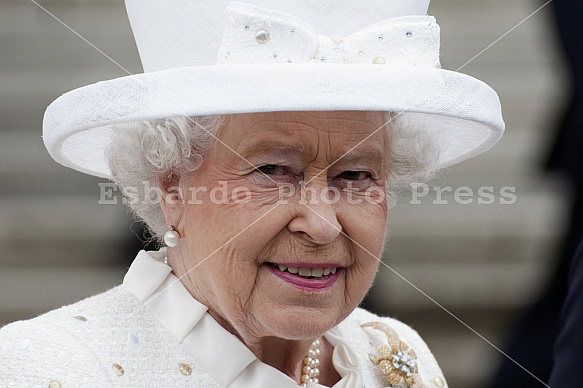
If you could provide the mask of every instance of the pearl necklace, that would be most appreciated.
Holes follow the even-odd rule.
[[[307,387],[307,383],[310,382],[319,383],[318,377],[320,373],[319,369],[320,361],[319,359],[320,353],[319,345],[320,347],[321,341],[317,339],[313,341],[307,354],[303,361],[303,368],[302,370],[303,374],[301,378],[301,387]]]

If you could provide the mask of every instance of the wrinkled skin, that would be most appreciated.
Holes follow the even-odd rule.
[[[221,325],[241,339],[257,357],[300,382],[302,361],[311,342],[346,318],[359,304],[371,285],[377,270],[384,242],[387,213],[385,196],[386,158],[388,146],[383,128],[385,114],[380,112],[281,112],[232,115],[219,133],[220,142],[210,151],[193,177],[181,177],[179,191],[159,174],[159,186],[167,198],[177,198],[176,202],[163,199],[161,203],[168,225],[176,225],[182,238],[179,247],[169,249],[169,263],[192,295],[208,307],[211,314]],[[320,291],[309,291],[295,287],[273,274],[271,263],[291,263],[327,263],[341,268],[337,281],[330,287]],[[321,358],[321,383],[332,386],[339,378],[331,363],[332,346],[324,339]],[[248,192],[245,203],[237,203],[231,198],[225,203],[216,203],[222,194],[212,195],[211,189],[225,183],[229,194],[237,187]],[[341,194],[335,201],[322,201],[322,190],[337,187]],[[279,185],[285,183],[298,189],[283,204]],[[358,190],[352,197],[361,200],[360,204],[349,203],[346,192],[341,191],[349,184]],[[315,189],[316,197],[308,189],[302,202],[300,181],[308,182],[304,187]],[[363,192],[370,188],[376,189],[367,201]],[[207,187],[207,192],[199,190],[193,199],[194,188]],[[331,198],[329,191],[323,198]]]

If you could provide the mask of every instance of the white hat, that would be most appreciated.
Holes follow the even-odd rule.
[[[105,152],[114,126],[119,123],[182,116],[280,111],[352,110],[391,111],[422,129],[436,131],[443,146],[439,167],[449,166],[485,151],[500,139],[504,128],[498,96],[488,85],[467,75],[441,69],[439,61],[439,29],[434,18],[426,15],[429,0],[248,0],[244,3],[215,0],[126,0],[126,6],[145,73],[101,82],[66,93],[51,104],[45,114],[43,128],[45,145],[54,159],[61,164],[89,174],[111,178]]]

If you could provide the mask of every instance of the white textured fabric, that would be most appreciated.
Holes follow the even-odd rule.
[[[375,24],[353,34],[344,37],[320,35],[309,24],[293,16],[252,6],[248,4],[233,2],[226,10],[227,23],[218,53],[216,64],[269,63],[299,63],[312,62],[370,64],[376,61],[383,64],[404,66],[439,67],[439,28],[434,17],[422,15],[395,17]]]
[[[434,132],[441,141],[444,149],[438,167],[445,167],[486,151],[501,137],[504,128],[498,96],[489,86],[471,77],[439,68],[439,32],[433,18],[425,16],[428,0],[347,0],[303,1],[253,0],[250,4],[234,3],[227,12],[228,1],[156,0],[126,0],[128,13],[146,73],[102,82],[75,90],[60,97],[47,108],[43,126],[45,145],[54,159],[64,165],[92,175],[111,178],[105,155],[113,126],[120,123],[168,117],[278,111],[364,110],[398,112],[398,120],[405,120],[420,130]],[[270,40],[254,39],[260,28],[269,34]]]
[[[158,0],[125,0],[128,14],[145,72],[151,72],[187,66],[207,66],[215,64],[223,32],[227,24],[226,10],[231,0],[196,1],[184,0],[162,1]],[[326,0],[322,1],[306,0],[285,1],[277,0],[243,0],[251,6],[290,15],[312,26],[318,34],[342,37],[355,33],[383,20],[410,15],[426,15],[430,0]]]
[[[206,311],[206,307],[191,297],[180,281],[167,270],[162,262],[163,253],[148,253],[141,251],[124,279],[124,284],[107,292],[27,321],[13,323],[0,329],[0,386],[24,388],[33,387],[48,387],[51,382],[62,387],[164,387],[237,388],[260,387],[297,388],[297,384],[286,375],[260,361],[235,337],[222,328]],[[385,344],[388,339],[381,333],[362,328],[361,323],[380,322],[390,326],[409,347],[415,350],[418,357],[419,372],[426,387],[436,387],[437,380],[447,386],[437,363],[421,338],[409,327],[393,319],[379,317],[358,308],[342,323],[325,334],[326,339],[334,346],[333,363],[342,378],[333,388],[377,388],[389,386],[378,366],[373,365],[368,358],[368,353],[375,353],[378,345]],[[310,383],[309,388],[323,388],[318,384]],[[147,273],[152,276],[140,277]]]

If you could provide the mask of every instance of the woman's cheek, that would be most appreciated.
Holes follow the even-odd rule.
[[[387,201],[385,191],[379,188],[377,188],[367,191],[353,192],[355,191],[343,192],[340,204],[340,211],[346,216],[354,215],[352,217],[366,217],[369,222],[378,218],[378,222],[385,222],[388,209]]]
[[[213,204],[221,205],[225,205],[229,207],[245,206],[254,207],[258,207],[277,203],[282,191],[284,194],[286,190],[273,185],[268,186],[258,185],[251,183],[245,178],[223,181],[214,182],[212,186],[198,194],[197,198],[203,199],[203,201],[209,201]],[[201,201],[197,201],[199,204]]]
[[[353,251],[359,261],[367,260],[378,260],[374,257],[381,254],[385,235],[387,218],[387,210],[386,201],[378,204],[371,204],[364,201],[359,204],[349,204],[345,202],[338,209],[337,216],[343,228],[343,232],[347,235],[353,246]]]

